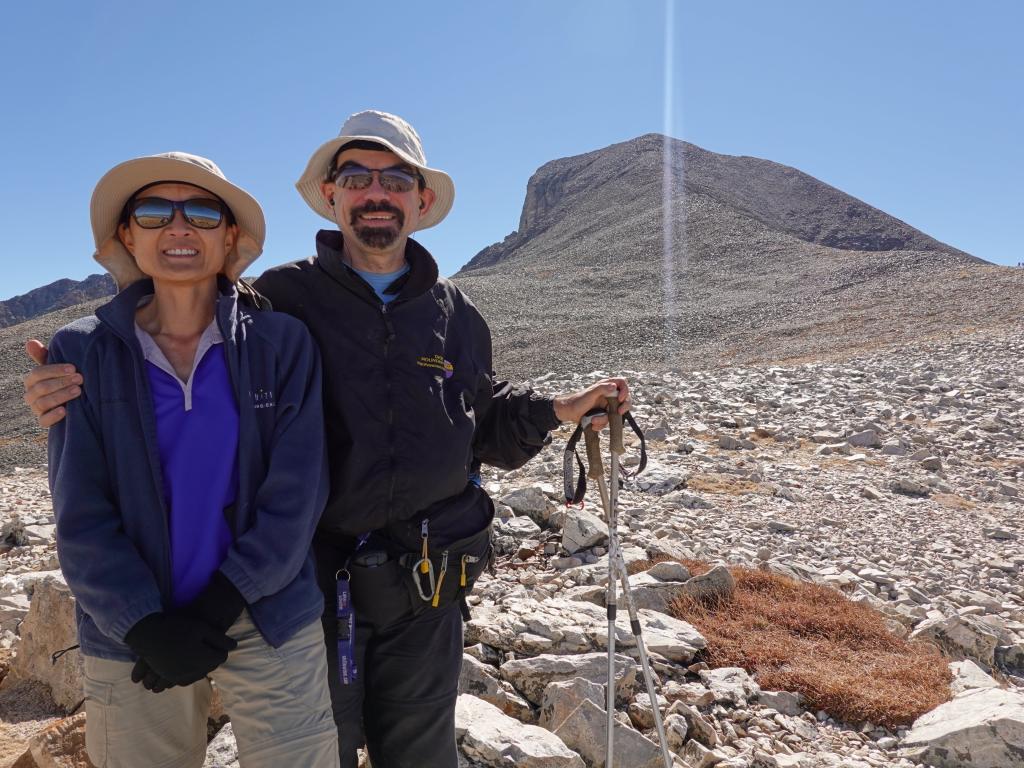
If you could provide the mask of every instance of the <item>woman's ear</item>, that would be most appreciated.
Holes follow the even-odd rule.
[[[224,245],[225,249],[225,254],[231,253],[234,248],[238,238],[238,233],[239,229],[237,224],[227,226],[226,229]]]
[[[134,257],[134,241],[132,237],[130,227],[123,223],[118,225],[117,232],[117,237],[128,252]]]

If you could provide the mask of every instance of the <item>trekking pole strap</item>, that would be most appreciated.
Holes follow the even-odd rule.
[[[623,422],[628,425],[640,440],[640,461],[635,471],[627,472],[620,467],[621,476],[626,479],[639,475],[647,467],[647,456],[645,436],[630,412],[623,415],[609,413],[607,408],[591,410],[586,414],[569,439],[563,454],[563,473],[565,504],[570,505],[577,505],[582,503],[585,496],[588,476],[595,479],[603,475],[603,466],[601,462],[598,433],[589,428],[595,415],[608,415],[611,432],[611,447],[614,452],[616,447],[616,434],[614,425],[617,423],[619,454],[625,452],[622,440]],[[590,469],[588,473],[577,451],[578,442],[584,435]],[[573,464],[574,458],[580,474],[576,480]]]

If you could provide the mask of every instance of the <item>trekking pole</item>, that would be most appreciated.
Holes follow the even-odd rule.
[[[614,616],[614,588],[611,584],[617,573],[622,585],[624,599],[630,619],[630,626],[637,646],[646,687],[651,704],[656,728],[665,768],[672,768],[673,760],[670,754],[653,679],[653,675],[647,653],[637,610],[632,596],[626,565],[619,544],[617,528],[619,477],[619,458],[625,451],[623,440],[623,417],[618,412],[619,403],[617,397],[608,397],[607,404],[610,437],[609,442],[611,471],[610,478],[610,498],[606,505],[609,527],[609,593],[612,597],[609,613]],[[608,754],[605,768],[612,768],[612,723],[609,722]],[[613,678],[609,677],[609,687],[613,687]],[[603,477],[598,486],[603,489]],[[602,502],[606,500],[602,492]]]
[[[627,420],[640,441],[640,461],[633,475],[643,471],[647,460],[643,433],[629,414],[619,415],[617,397],[608,397],[605,407],[595,409],[585,414],[566,446],[563,457],[563,474],[566,505],[582,503],[585,495],[587,478],[596,481],[609,531],[608,544],[609,567],[606,600],[608,619],[608,659],[606,768],[614,768],[615,672],[614,656],[616,644],[615,629],[618,582],[622,587],[623,595],[630,619],[630,626],[637,646],[648,695],[651,701],[657,734],[665,768],[673,768],[674,762],[669,750],[655,688],[652,670],[643,639],[640,622],[628,579],[628,573],[617,532],[620,457],[625,451],[623,440],[623,421]],[[606,485],[598,433],[591,428],[594,417],[607,415],[610,429],[610,484]],[[575,449],[580,436],[584,437],[589,468],[586,473]],[[580,469],[579,482],[574,485],[573,458]]]
[[[606,713],[607,717],[606,744],[606,768],[612,768],[614,744],[615,681],[615,626],[617,605],[616,592],[616,576],[610,538],[609,543],[609,559],[608,584],[606,590],[607,628],[607,656],[608,682],[606,694]],[[599,442],[599,434],[592,429],[588,423],[585,427],[585,444],[589,468],[587,476],[596,481],[607,520],[611,509],[608,491],[605,485],[604,471]]]

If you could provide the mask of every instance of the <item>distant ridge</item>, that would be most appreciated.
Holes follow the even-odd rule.
[[[60,279],[49,284],[32,290],[27,293],[0,302],[0,327],[7,327],[56,310],[76,305],[94,299],[115,294],[115,283],[108,274],[93,274],[80,281],[69,279]]]

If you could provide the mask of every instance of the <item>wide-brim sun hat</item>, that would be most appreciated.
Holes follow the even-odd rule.
[[[226,256],[223,272],[234,283],[262,252],[265,236],[265,220],[262,208],[253,196],[240,187],[228,181],[218,166],[209,159],[183,152],[169,152],[128,160],[115,166],[101,178],[94,189],[90,205],[90,215],[96,250],[94,257],[114,278],[120,291],[145,276],[116,234],[124,207],[135,192],[143,187],[162,182],[180,182],[205,189],[223,201],[231,211],[239,230],[234,248]]]
[[[304,200],[316,213],[332,222],[336,222],[333,210],[321,195],[320,186],[326,179],[334,157],[344,145],[357,140],[372,141],[385,147],[410,165],[416,167],[424,178],[425,186],[434,192],[435,200],[429,211],[420,218],[416,229],[421,230],[434,226],[442,221],[451,209],[455,194],[453,181],[446,173],[428,166],[419,135],[407,121],[395,115],[374,110],[368,110],[352,114],[342,126],[338,136],[323,143],[311,156],[305,170],[295,186]]]

